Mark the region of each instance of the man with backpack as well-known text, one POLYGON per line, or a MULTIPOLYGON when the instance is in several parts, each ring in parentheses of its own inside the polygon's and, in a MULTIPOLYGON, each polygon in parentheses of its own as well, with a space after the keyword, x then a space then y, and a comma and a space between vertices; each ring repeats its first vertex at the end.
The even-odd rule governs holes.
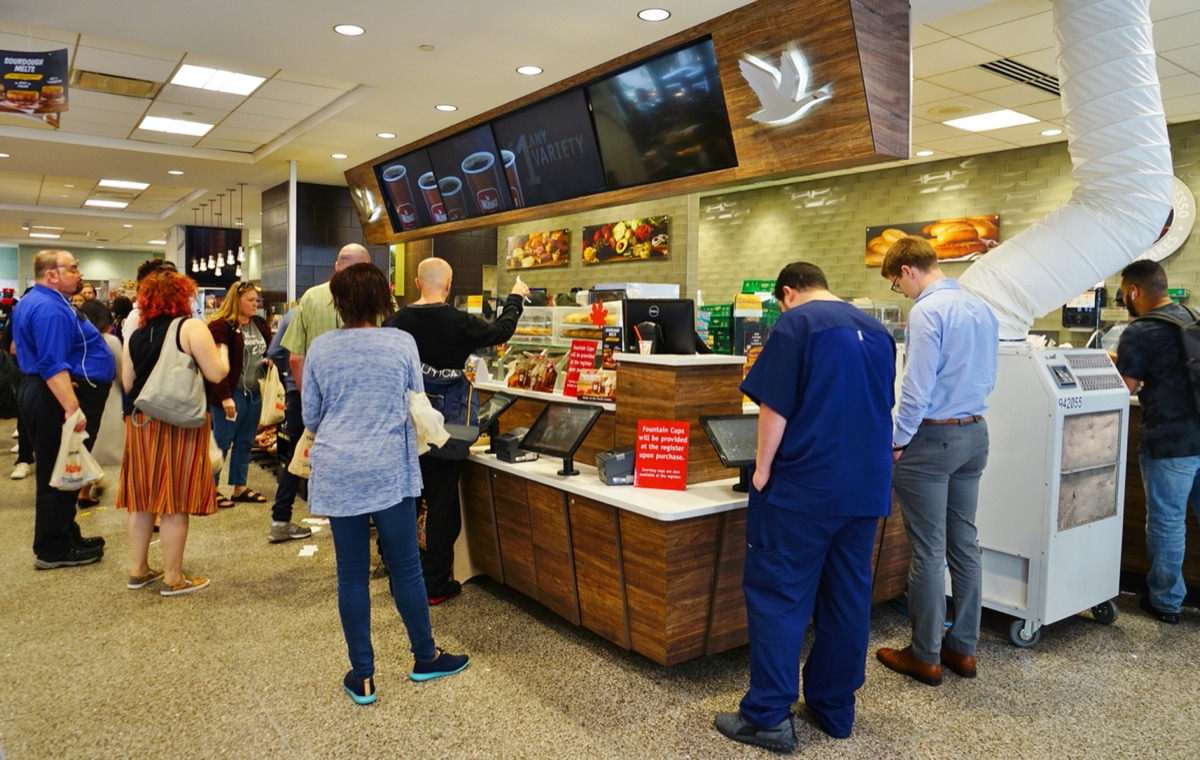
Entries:
POLYGON ((1135 318, 1120 336, 1116 365, 1131 393, 1137 393, 1142 411, 1140 434, 1139 462, 1145 489, 1147 515, 1146 534, 1147 556, 1150 568, 1147 578, 1149 593, 1139 600, 1143 611, 1162 622, 1176 625, 1186 589, 1182 568, 1185 550, 1185 522, 1189 500, 1200 519, 1200 417, 1195 404, 1183 333, 1198 317, 1193 311, 1170 300, 1166 273, 1156 261, 1140 260, 1129 265, 1121 272, 1121 288, 1127 310, 1135 318))
MULTIPOLYGON (((458 310, 448 303, 453 272, 448 262, 439 258, 429 258, 419 263, 415 283, 421 295, 419 300, 398 312, 387 324, 412 334, 422 362, 425 387, 434 407, 442 411, 447 424, 472 424, 470 394, 472 389, 461 372, 471 353, 481 348, 506 342, 512 335, 522 312, 524 298, 529 292, 528 286, 518 280, 507 298, 497 319, 490 323, 458 310)), ((454 544, 461 530, 461 517, 458 491, 462 460, 440 459, 431 453, 420 457, 423 485, 422 498, 426 508, 426 547, 421 560, 428 598, 432 606, 459 595, 462 585, 453 578, 454 544)))

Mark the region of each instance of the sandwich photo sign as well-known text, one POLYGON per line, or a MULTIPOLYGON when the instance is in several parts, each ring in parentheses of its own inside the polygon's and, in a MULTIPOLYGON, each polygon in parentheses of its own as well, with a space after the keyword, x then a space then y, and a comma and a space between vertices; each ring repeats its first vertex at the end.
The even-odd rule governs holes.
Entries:
POLYGON ((926 239, 937 253, 939 261, 972 261, 999 245, 1000 239, 999 235, 1000 215, 989 215, 949 218, 924 222, 917 222, 872 226, 866 228, 866 241, 865 262, 867 266, 881 266, 885 255, 890 246, 901 238, 911 236, 926 239))
POLYGON ((68 110, 67 97, 68 49, 52 51, 37 52, 0 51, 0 113, 12 113, 42 121, 55 128, 59 126, 58 113, 68 110))

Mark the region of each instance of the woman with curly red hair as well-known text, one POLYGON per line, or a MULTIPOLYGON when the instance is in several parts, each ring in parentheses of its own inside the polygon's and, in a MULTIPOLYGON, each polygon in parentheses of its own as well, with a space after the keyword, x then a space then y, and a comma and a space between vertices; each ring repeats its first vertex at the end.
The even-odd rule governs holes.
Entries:
POLYGON ((139 327, 127 337, 122 364, 122 381, 127 394, 126 438, 116 507, 129 510, 128 526, 131 566, 127 587, 136 590, 162 578, 160 594, 168 597, 205 588, 209 580, 183 574, 182 565, 190 514, 204 515, 216 512, 216 492, 208 453, 211 434, 211 419, 196 429, 181 428, 150 417, 132 407, 160 355, 173 322, 180 320, 175 338, 177 348, 193 358, 205 379, 212 383, 223 379, 229 372, 228 357, 219 350, 204 322, 190 317, 197 285, 189 278, 172 270, 161 270, 144 277, 138 288, 139 327), (164 570, 151 569, 148 562, 148 550, 156 517, 160 519, 160 540, 164 570))

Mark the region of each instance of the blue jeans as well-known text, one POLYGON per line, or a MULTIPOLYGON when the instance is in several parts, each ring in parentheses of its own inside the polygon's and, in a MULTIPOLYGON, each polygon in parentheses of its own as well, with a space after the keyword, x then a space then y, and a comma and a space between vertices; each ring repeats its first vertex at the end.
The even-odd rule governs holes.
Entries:
POLYGON ((945 645, 959 654, 973 656, 979 639, 982 601, 981 553, 975 524, 981 475, 988 459, 989 437, 985 420, 965 425, 922 425, 893 467, 893 489, 902 508, 906 532, 913 546, 908 577, 908 600, 912 630, 912 652, 915 658, 930 665, 940 662, 946 609, 945 566, 949 566, 954 604, 953 626, 945 635, 945 645))
MULTIPOLYGON (((246 486, 249 471, 250 455, 261 414, 262 398, 257 391, 251 392, 235 389, 233 395, 236 413, 236 419, 232 421, 226 419, 225 412, 221 406, 210 406, 213 433, 218 446, 224 454, 229 454, 227 482, 233 486, 246 486)), ((218 472, 214 476, 215 482, 219 485, 220 476, 218 472)))
POLYGON ((416 499, 410 497, 389 508, 376 512, 348 517, 330 517, 330 524, 336 556, 338 608, 354 677, 360 679, 374 677, 374 654, 371 641, 369 580, 371 555, 369 525, 373 521, 376 527, 380 548, 390 572, 393 599, 409 636, 411 651, 418 660, 431 660, 437 655, 431 629, 428 602, 419 560, 416 527, 416 499))
POLYGON ((1155 608, 1168 612, 1178 612, 1186 593, 1186 587, 1182 571, 1185 549, 1185 523, 1189 501, 1200 520, 1200 456, 1169 458, 1153 458, 1143 452, 1138 456, 1145 489, 1147 514, 1146 529, 1147 556, 1150 568, 1147 578, 1150 600, 1155 608))

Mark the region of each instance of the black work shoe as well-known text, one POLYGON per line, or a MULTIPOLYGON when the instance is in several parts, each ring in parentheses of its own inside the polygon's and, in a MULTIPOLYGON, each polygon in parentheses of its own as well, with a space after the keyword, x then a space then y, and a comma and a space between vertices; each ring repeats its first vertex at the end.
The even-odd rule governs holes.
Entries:
POLYGON ((77 541, 77 546, 83 549, 90 550, 99 549, 105 547, 105 538, 97 536, 95 537, 80 537, 77 541))
POLYGON ((772 728, 760 728, 750 723, 743 718, 739 712, 718 713, 714 723, 718 731, 732 740, 761 747, 778 752, 791 752, 796 748, 797 744, 791 716, 786 717, 781 723, 772 728))
POLYGON ((34 563, 35 569, 42 570, 91 564, 99 561, 103 555, 103 548, 87 549, 76 547, 72 547, 64 554, 58 558, 51 560, 36 558, 34 563))
POLYGON ((1139 602, 1141 609, 1161 622, 1174 625, 1179 623, 1180 617, 1178 612, 1169 612, 1160 610, 1153 605, 1148 594, 1140 597, 1139 602))
POLYGON ((428 593, 428 602, 430 606, 437 606, 459 595, 462 588, 460 582, 453 580, 443 586, 441 590, 435 593, 428 593))

